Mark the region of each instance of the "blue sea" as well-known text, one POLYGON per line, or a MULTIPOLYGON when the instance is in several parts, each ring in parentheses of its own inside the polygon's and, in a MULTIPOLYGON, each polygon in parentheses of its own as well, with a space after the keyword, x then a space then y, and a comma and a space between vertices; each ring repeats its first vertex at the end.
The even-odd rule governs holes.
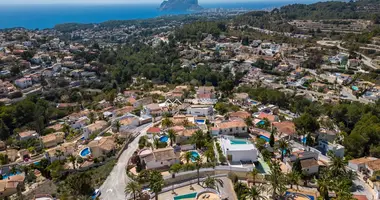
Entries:
MULTIPOLYGON (((188 14, 190 12, 182 11, 162 12, 157 9, 159 5, 148 4, 136 5, 121 4, 98 5, 70 4, 63 5, 59 4, 39 5, 0 5, 0 29, 8 28, 21 27, 32 29, 36 29, 53 28, 56 24, 76 22, 77 23, 98 23, 110 20, 119 20, 142 19, 152 18, 164 15, 188 14)), ((202 4, 200 0, 200 5, 205 8, 224 8, 228 9, 233 8, 242 8, 256 10, 274 8, 293 3, 311 3, 317 0, 298 1, 294 0, 276 2, 271 1, 261 2, 233 3, 209 4, 202 4)))

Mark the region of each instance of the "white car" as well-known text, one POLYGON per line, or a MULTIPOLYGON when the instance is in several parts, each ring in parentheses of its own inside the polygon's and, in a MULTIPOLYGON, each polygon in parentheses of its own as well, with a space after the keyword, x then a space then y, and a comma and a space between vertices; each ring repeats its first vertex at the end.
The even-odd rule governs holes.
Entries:
POLYGON ((99 189, 95 189, 95 190, 92 196, 91 195, 92 199, 95 199, 101 195, 101 191, 99 189))

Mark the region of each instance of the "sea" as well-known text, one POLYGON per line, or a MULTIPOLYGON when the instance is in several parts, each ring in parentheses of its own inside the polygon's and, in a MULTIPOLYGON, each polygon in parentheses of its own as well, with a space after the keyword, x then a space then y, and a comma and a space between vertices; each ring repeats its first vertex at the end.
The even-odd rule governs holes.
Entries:
MULTIPOLYGON (((69 23, 99 23, 111 20, 121 20, 144 19, 152 18, 165 15, 171 15, 188 14, 191 12, 183 11, 167 11, 163 12, 158 10, 159 4, 104 4, 106 5, 94 4, 90 5, 86 4, 42 4, 38 5, 34 4, 26 5, 2 5, 0 2, 0 29, 21 27, 29 29, 38 29, 53 28, 56 24, 69 23)), ((256 10, 270 9, 293 3, 312 3, 318 0, 291 0, 271 1, 228 3, 218 3, 202 4, 200 0, 200 5, 205 8, 213 8, 236 9, 240 8, 256 10)))

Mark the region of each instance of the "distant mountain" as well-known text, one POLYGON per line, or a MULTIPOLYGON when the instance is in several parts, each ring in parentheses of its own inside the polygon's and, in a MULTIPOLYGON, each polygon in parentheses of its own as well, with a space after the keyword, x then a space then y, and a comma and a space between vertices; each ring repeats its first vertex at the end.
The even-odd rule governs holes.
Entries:
POLYGON ((180 10, 195 11, 204 9, 202 7, 198 5, 198 0, 164 0, 166 1, 162 2, 159 9, 162 11, 176 10, 180 10))

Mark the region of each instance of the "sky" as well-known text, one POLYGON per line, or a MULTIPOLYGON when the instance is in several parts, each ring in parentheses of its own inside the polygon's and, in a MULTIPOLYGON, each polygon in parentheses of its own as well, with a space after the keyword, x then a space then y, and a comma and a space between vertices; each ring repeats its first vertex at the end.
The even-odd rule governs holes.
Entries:
MULTIPOLYGON (((78 4, 134 4, 153 3, 158 4, 156 3, 160 3, 164 0, 0 0, 0 5, 3 4, 25 4, 78 4)), ((213 3, 218 2, 222 3, 243 2, 266 2, 270 1, 275 2, 280 2, 282 1, 287 2, 291 1, 301 3, 304 1, 302 0, 199 0, 200 5, 201 4, 208 3, 213 3)))

